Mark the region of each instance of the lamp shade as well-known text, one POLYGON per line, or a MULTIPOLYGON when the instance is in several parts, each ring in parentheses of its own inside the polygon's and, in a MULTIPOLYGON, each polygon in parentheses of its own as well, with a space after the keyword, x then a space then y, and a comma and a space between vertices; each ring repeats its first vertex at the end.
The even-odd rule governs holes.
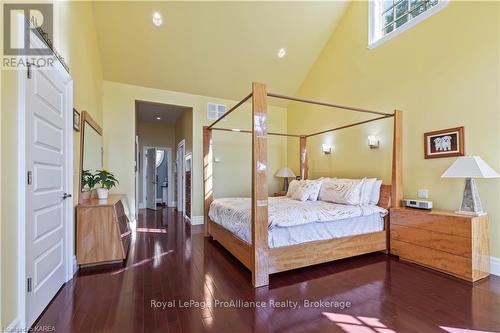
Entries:
POLYGON ((281 177, 286 178, 291 177, 295 177, 295 175, 290 168, 286 167, 284 167, 279 170, 278 171, 275 175, 277 177, 281 177))
POLYGON ((443 178, 496 178, 500 177, 500 175, 494 170, 483 160, 478 156, 464 156, 459 158, 440 176, 443 178))

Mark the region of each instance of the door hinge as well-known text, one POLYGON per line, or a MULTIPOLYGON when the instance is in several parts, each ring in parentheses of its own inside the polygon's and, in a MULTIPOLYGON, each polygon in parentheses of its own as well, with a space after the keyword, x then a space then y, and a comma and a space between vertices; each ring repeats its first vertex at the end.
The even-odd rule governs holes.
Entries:
POLYGON ((31 68, 32 64, 31 63, 27 63, 27 78, 30 79, 31 79, 32 74, 31 73, 31 68))
POLYGON ((27 174, 27 185, 32 185, 33 182, 33 178, 32 171, 28 171, 27 174))
POLYGON ((32 278, 30 277, 28 278, 27 279, 27 291, 28 293, 32 291, 32 278))

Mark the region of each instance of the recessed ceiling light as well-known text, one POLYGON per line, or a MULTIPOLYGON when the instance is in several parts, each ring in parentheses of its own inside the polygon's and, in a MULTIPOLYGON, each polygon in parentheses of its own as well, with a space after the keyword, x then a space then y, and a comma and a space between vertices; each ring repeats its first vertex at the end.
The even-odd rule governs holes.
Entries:
POLYGON ((157 120, 161 120, 161 117, 156 117, 157 120))
POLYGON ((159 12, 155 11, 153 14, 152 19, 153 24, 158 27, 162 25, 163 21, 162 16, 159 12))
POLYGON ((278 51, 277 56, 280 58, 282 58, 286 56, 287 52, 285 48, 280 48, 278 51))

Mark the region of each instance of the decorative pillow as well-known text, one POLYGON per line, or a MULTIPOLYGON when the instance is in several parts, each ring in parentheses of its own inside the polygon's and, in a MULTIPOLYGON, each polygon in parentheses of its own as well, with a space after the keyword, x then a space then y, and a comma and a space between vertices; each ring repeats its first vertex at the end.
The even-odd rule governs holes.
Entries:
POLYGON ((361 204, 364 205, 369 205, 370 203, 374 185, 377 180, 376 178, 368 178, 364 180, 363 186, 361 192, 361 204))
POLYGON ((300 184, 296 191, 293 193, 292 198, 292 199, 301 201, 305 201, 309 198, 311 190, 311 186, 305 182, 301 183, 303 184, 300 184))
POLYGON ((377 180, 374 184, 373 186, 369 204, 373 205, 377 205, 379 201, 380 197, 380 193, 382 182, 382 180, 377 180))
POLYGON ((316 180, 307 180, 305 181, 309 184, 311 184, 310 193, 308 200, 313 201, 317 201, 320 192, 321 186, 322 183, 324 178, 320 178, 316 180))
POLYGON ((319 196, 319 200, 324 201, 337 203, 342 204, 355 205, 359 205, 361 202, 361 191, 365 178, 360 180, 350 179, 331 179, 323 180, 319 196))
POLYGON ((290 182, 286 196, 288 197, 292 197, 295 192, 298 188, 300 183, 299 182, 299 181, 294 179, 290 182))

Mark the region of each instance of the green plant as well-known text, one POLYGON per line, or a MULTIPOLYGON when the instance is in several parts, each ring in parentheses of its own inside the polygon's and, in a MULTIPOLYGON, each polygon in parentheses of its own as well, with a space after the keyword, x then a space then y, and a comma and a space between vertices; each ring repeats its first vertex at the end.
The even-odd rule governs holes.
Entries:
POLYGON ((101 187, 109 190, 110 189, 117 186, 120 182, 115 178, 114 174, 104 169, 100 169, 102 170, 97 170, 95 176, 97 180, 97 183, 101 185, 101 187))
POLYGON ((83 170, 82 173, 82 189, 86 189, 86 190, 90 191, 95 188, 96 183, 97 185, 97 180, 95 175, 89 170, 83 170))

